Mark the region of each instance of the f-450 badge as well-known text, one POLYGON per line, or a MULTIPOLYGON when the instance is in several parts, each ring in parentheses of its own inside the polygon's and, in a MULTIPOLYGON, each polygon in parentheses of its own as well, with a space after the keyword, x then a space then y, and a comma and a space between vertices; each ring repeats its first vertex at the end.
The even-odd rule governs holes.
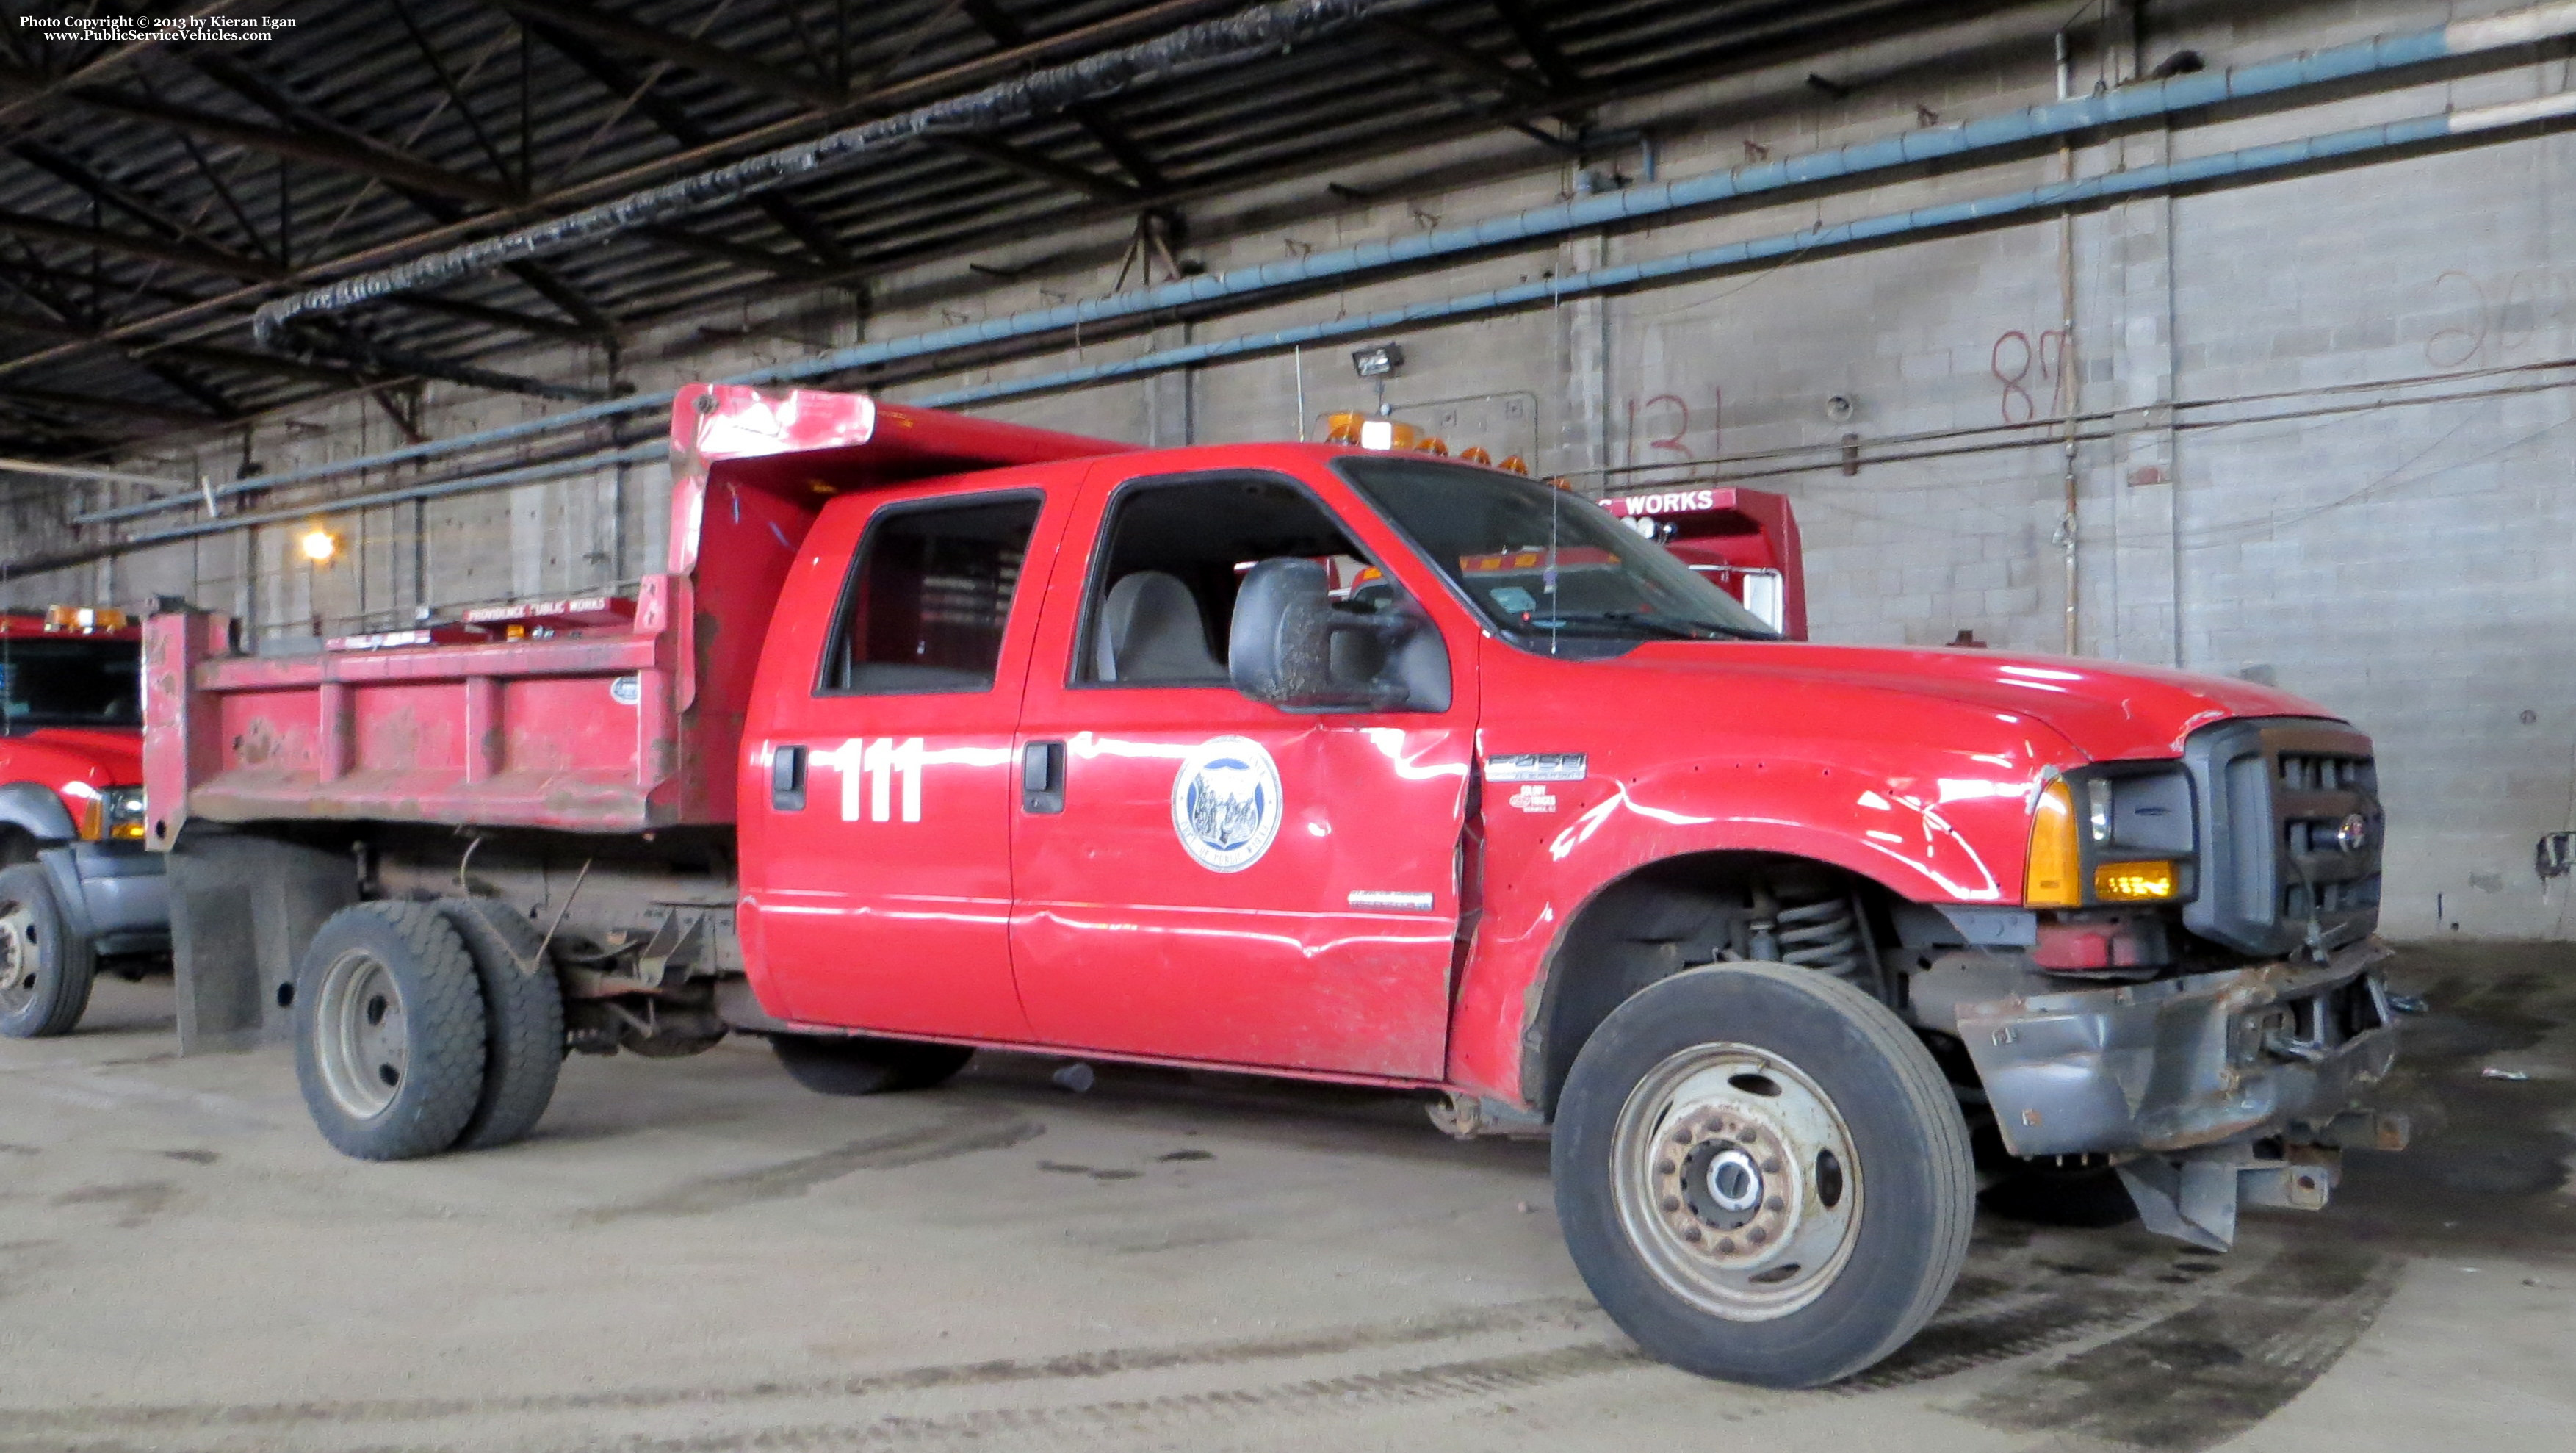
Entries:
POLYGON ((1172 815, 1176 834, 1187 853, 1202 866, 1219 873, 1238 872, 1258 862, 1275 840, 1283 813, 1281 781, 1272 758, 1261 745, 1247 738, 1229 736, 1213 739, 1192 750, 1179 766, 1172 791, 1172 815))

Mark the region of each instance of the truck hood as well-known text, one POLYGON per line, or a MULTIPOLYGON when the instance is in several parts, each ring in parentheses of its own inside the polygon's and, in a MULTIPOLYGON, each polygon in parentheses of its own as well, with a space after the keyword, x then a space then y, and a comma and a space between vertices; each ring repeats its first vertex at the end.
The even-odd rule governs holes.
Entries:
POLYGON ((138 729, 42 728, 17 736, 0 739, 0 762, 10 766, 5 776, 15 779, 54 782, 80 780, 97 787, 137 785, 142 782, 142 734, 138 729))
POLYGON ((2298 696, 2242 680, 2083 658, 2002 653, 1984 649, 1890 648, 1781 643, 1735 644, 1652 642, 1618 659, 1620 665, 1699 678, 1768 678, 1780 684, 1931 700, 2029 718, 2049 728, 2091 760, 2178 757, 2189 734, 2210 722, 2232 717, 2271 716, 2334 718, 2334 713, 2298 696))

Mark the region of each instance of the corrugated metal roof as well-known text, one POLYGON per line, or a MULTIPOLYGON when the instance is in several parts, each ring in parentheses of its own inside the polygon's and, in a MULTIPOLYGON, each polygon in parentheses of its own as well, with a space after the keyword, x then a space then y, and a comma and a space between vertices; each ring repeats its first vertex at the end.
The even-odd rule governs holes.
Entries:
MULTIPOLYGON (((361 256, 390 261, 698 168, 688 157, 729 158, 888 110, 977 89, 1031 64, 1074 58, 1235 9, 1242 0, 642 0, 323 0, 286 6, 298 24, 263 43, 162 43, 119 57, 113 44, 46 43, 20 31, 0 58, 0 451, 67 457, 383 380, 332 358, 284 359, 253 347, 248 310, 291 284, 344 275, 361 256), (80 342, 109 329, 134 330, 113 344, 80 342)), ((1951 17, 1976 5, 1893 0, 1437 0, 1292 51, 1142 87, 1075 113, 1030 119, 981 138, 903 149, 741 203, 337 319, 391 357, 509 368, 500 356, 534 338, 614 337, 732 296, 846 280, 1067 225, 1350 164, 1459 132, 1510 124, 1560 139, 1588 105, 1951 17)))

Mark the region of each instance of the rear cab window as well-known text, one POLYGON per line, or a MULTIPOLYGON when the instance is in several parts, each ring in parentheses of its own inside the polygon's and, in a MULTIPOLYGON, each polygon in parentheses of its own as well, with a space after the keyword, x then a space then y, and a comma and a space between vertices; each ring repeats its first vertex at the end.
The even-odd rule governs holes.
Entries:
POLYGON ((1008 621, 1045 497, 1034 490, 888 504, 869 521, 848 571, 822 657, 815 693, 822 696, 972 693, 992 690, 1008 621))

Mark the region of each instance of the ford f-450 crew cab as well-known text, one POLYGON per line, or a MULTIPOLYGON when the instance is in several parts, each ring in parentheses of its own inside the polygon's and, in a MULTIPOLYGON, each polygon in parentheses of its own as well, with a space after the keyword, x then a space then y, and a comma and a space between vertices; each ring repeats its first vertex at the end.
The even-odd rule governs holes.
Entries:
POLYGON ((31 1038, 68 1034, 84 1015, 101 958, 125 972, 168 949, 162 859, 144 849, 139 630, 121 610, 56 605, 40 614, 0 613, 0 1036, 31 1038))
POLYGON ((1577 1266, 1614 1318, 1654 1355, 1702 1373, 1788 1386, 1843 1377, 1902 1345, 1941 1304, 1967 1250, 1981 1141, 1992 1174, 2118 1176, 2156 1229, 2221 1247, 2242 1203, 2321 1207, 2345 1143, 2392 1144, 2403 1128, 2353 1103, 2392 1060, 2388 1002, 2372 970, 2382 825, 2369 740, 2311 703, 2246 682, 2003 652, 1826 647, 1788 639, 1630 521, 1527 477, 1440 458, 1325 445, 1254 444, 1153 451, 834 395, 695 386, 676 405, 670 559, 633 597, 518 603, 288 658, 239 653, 221 616, 172 613, 147 625, 149 838, 171 856, 184 1031, 200 1044, 290 1030, 313 1118, 350 1155, 390 1159, 498 1143, 535 1124, 566 1048, 684 1054, 739 1028, 765 1034, 800 1081, 845 1093, 935 1085, 982 1046, 1297 1076, 1428 1092, 1451 1131, 1550 1131, 1558 1213, 1577 1266))

